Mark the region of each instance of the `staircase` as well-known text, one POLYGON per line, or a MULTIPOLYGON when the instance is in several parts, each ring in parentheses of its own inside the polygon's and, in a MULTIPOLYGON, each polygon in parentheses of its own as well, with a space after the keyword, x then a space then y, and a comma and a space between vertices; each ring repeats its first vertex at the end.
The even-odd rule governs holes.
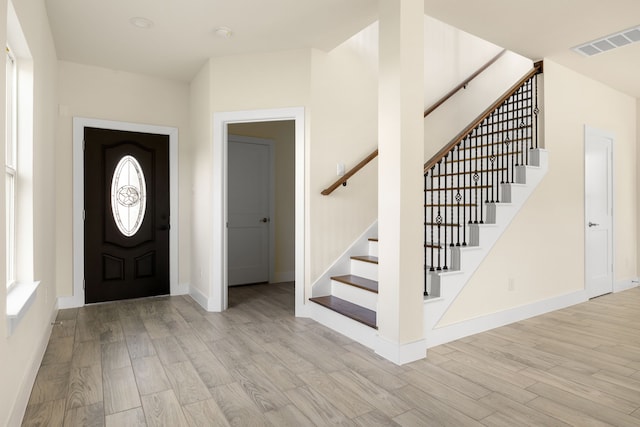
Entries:
MULTIPOLYGON (((359 240, 366 239, 366 243, 358 242, 346 253, 341 257, 344 261, 336 263, 339 267, 335 267, 325 274, 324 280, 330 283, 329 287, 322 290, 314 287, 314 293, 321 294, 308 299, 314 303, 314 318, 321 323, 370 347, 375 339, 377 327, 376 316, 378 301, 378 238, 362 236, 359 240)), ((374 234, 378 231, 374 225, 368 232, 374 234)))
MULTIPOLYGON (((424 165, 424 330, 427 348, 468 335, 468 331, 458 328, 439 327, 438 323, 478 267, 547 172, 547 152, 539 147, 538 116, 539 112, 537 76, 542 72, 542 63, 536 63, 533 69, 424 165)), ((382 344, 376 333, 378 247, 377 239, 367 239, 367 247, 363 245, 364 238, 377 234, 377 224, 373 224, 314 285, 311 317, 331 328, 373 349, 377 349, 382 344)))

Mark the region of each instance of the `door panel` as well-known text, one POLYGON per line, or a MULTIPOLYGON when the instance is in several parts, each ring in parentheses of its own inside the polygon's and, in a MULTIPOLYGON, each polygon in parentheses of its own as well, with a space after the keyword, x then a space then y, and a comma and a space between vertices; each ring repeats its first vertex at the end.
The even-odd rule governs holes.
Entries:
POLYGON ((612 233, 613 225, 612 202, 612 153, 613 139, 588 128, 585 133, 585 275, 586 287, 589 297, 594 297, 613 292, 613 246, 612 233))
POLYGON ((270 186, 271 172, 271 146, 258 143, 249 143, 234 141, 230 138, 228 146, 228 214, 229 223, 228 230, 228 282, 230 286, 241 284, 269 282, 270 259, 269 252, 270 204, 271 190, 270 186))
POLYGON ((169 179, 168 136, 93 128, 85 128, 85 299, 87 303, 142 297, 169 293, 169 179))

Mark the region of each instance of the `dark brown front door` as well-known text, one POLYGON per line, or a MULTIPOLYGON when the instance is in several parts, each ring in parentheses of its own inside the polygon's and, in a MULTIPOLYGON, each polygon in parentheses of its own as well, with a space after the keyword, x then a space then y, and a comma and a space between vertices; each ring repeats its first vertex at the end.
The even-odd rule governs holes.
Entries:
POLYGON ((84 193, 85 207, 84 240, 85 303, 89 303, 169 294, 169 136, 85 127, 84 132, 85 143, 84 162, 84 193))

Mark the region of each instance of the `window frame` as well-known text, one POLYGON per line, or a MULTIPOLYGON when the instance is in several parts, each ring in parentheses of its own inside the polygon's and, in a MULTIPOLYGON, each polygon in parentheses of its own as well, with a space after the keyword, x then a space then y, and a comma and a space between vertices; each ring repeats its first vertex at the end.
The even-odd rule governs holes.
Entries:
POLYGON ((5 136, 5 193, 6 251, 6 286, 9 291, 17 282, 17 247, 16 243, 17 227, 17 207, 18 185, 17 135, 18 119, 17 102, 18 92, 17 63, 16 58, 11 49, 7 44, 6 49, 6 70, 5 83, 6 87, 5 136))

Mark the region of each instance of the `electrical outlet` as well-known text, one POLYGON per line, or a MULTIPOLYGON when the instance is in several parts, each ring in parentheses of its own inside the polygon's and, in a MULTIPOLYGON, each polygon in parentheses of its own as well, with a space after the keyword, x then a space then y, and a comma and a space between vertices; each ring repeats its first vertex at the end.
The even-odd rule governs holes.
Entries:
POLYGON ((513 278, 509 278, 508 281, 508 291, 510 291, 510 292, 515 290, 515 280, 513 278))
POLYGON ((336 172, 337 170, 337 176, 344 176, 345 174, 345 166, 343 163, 339 163, 338 162, 336 172))

